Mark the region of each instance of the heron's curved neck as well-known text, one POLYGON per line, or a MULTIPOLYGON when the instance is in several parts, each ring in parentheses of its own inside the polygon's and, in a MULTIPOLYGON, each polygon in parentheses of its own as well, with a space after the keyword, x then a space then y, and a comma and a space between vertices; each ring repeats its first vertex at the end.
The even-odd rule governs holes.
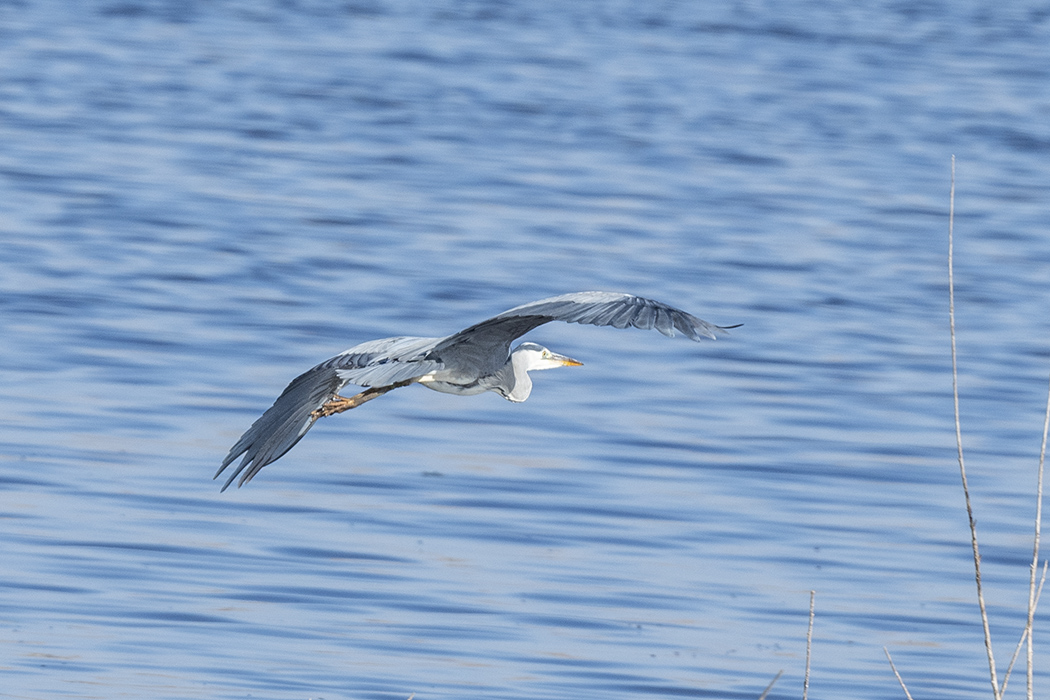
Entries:
POLYGON ((526 368, 526 356, 524 352, 514 351, 510 356, 506 364, 502 369, 504 393, 505 398, 513 402, 523 402, 529 397, 532 387, 532 381, 526 368))

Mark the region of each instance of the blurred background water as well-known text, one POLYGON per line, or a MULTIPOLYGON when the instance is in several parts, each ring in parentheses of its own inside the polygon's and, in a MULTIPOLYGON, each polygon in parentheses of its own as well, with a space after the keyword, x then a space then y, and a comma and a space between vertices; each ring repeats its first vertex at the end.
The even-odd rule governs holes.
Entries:
MULTIPOLYGON (((901 698, 881 648, 888 647, 916 698, 985 697, 987 677, 953 437, 946 287, 949 161, 958 156, 956 275, 963 421, 995 643, 1005 661, 1024 621, 1038 448, 1049 366, 1050 5, 1045 2, 575 2, 194 2, 99 0, 71 3, 0 1, 0 698, 403 698, 756 697, 781 668, 772 698, 801 697, 809 590, 817 590, 811 697, 901 698), (211 476, 230 445, 297 373, 355 343, 389 335, 444 335, 528 300, 583 289, 627 291, 663 300, 717 324, 745 323, 728 338, 700 345, 641 332, 550 324, 529 336, 587 365, 539 375, 530 401, 513 406, 494 394, 466 399, 410 388, 325 423, 247 487, 221 494, 211 476)), ((1050 684, 1050 655, 1037 646, 1037 688, 1050 684)))

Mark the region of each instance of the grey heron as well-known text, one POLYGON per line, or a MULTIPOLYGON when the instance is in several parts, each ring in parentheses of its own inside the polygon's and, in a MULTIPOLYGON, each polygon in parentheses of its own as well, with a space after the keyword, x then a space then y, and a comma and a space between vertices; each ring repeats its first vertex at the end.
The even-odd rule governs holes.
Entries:
POLYGON ((654 329, 671 338, 677 330, 694 342, 737 326, 716 326, 661 302, 628 294, 607 292, 578 292, 543 299, 516 307, 444 338, 395 337, 363 342, 317 365, 294 379, 272 405, 233 445, 213 478, 219 477, 242 453, 245 457, 226 479, 222 492, 240 475, 238 487, 250 481, 263 467, 287 453, 319 419, 351 409, 393 390, 416 383, 439 392, 468 396, 492 390, 512 402, 524 402, 533 388, 528 371, 583 364, 528 341, 510 350, 511 341, 550 321, 625 328, 654 329), (366 389, 348 398, 337 393, 350 383, 366 389))

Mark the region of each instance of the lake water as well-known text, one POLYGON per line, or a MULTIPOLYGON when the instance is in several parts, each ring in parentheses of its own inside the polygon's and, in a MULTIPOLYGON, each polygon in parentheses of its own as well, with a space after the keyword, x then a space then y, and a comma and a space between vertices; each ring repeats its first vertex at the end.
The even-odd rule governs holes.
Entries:
MULTIPOLYGON (((1025 619, 1037 459, 1050 363, 1050 13, 1045 2, 530 2, 26 2, 0 2, 0 698, 535 699, 708 697, 754 699, 782 668, 770 698, 801 698, 810 589, 817 591, 810 698, 903 698, 882 651, 887 646, 916 699, 987 697, 988 685, 952 420, 946 265, 950 156, 957 155, 956 276, 963 425, 996 651, 1004 666, 1025 619), (530 401, 514 406, 493 394, 462 399, 411 387, 318 425, 301 444, 244 488, 221 492, 211 477, 228 448, 297 373, 360 341, 392 335, 444 335, 528 300, 583 289, 627 291, 672 303, 716 324, 745 324, 713 344, 664 339, 659 333, 549 324, 528 336, 586 365, 537 375, 530 401)), ((1050 686, 1046 607, 1036 620, 1037 695, 1050 686)))

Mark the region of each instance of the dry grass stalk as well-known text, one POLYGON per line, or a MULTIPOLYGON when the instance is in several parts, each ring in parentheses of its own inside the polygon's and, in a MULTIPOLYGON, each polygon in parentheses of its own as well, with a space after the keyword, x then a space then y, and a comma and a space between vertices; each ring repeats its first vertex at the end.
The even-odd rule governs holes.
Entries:
POLYGON ((897 670, 887 647, 884 645, 884 652, 894 673, 904 692, 907 700, 913 700, 913 699, 903 679, 897 670))
POLYGON ((986 606, 983 594, 979 551, 976 527, 968 485, 962 443, 959 404, 957 358, 955 323, 953 254, 954 236, 955 164, 954 154, 951 161, 951 177, 949 219, 949 243, 948 260, 949 282, 949 308, 954 410, 958 459, 971 536, 977 594, 983 628, 991 682, 995 699, 1001 700, 1001 691, 998 683, 990 630, 986 606))
MULTIPOLYGON (((1006 671, 1001 689, 1001 693, 1005 693, 1009 678, 1016 661, 1019 657, 1021 651, 1029 637, 1031 630, 1031 625, 1027 623, 1016 646, 1006 671)), ((1036 590, 1034 601, 1031 608, 1033 612, 1038 603, 1047 574, 1047 568, 1050 562, 1044 562, 1043 571, 1039 585, 1036 590)), ((1031 669, 1031 664, 1029 661, 1029 669, 1031 669)), ((1031 700, 1031 693, 1028 698, 1031 700)))
POLYGON ((950 190, 948 263, 949 277, 949 307, 954 409, 958 459, 971 535, 978 602, 980 610, 992 688, 995 700, 1001 700, 1021 647, 1027 641, 1027 699, 1032 700, 1034 696, 1033 681, 1033 637, 1034 615, 1046 576, 1048 567, 1044 564, 1042 576, 1037 584, 1041 530, 1043 479, 1048 430, 1050 426, 1050 390, 1048 396, 1039 460, 1032 564, 1030 566, 1029 595, 1026 623, 1020 640, 1007 669, 1001 687, 998 682, 987 611, 983 594, 979 551, 976 528, 968 486, 963 452, 959 411, 959 398, 954 303, 954 272, 953 268, 955 177, 955 156, 951 158, 951 186, 950 190))
POLYGON ((768 695, 771 691, 774 685, 784 672, 782 668, 774 677, 766 687, 762 693, 757 700, 765 700, 768 695))
POLYGON ((1037 497, 1033 552, 1031 568, 1028 611, 1025 630, 1027 637, 1027 696, 1029 700, 1034 697, 1033 680, 1033 632, 1034 615, 1039 596, 1046 578, 1047 568, 1044 563, 1042 578, 1036 591, 1035 579, 1038 567, 1041 526, 1041 519, 1044 469, 1048 430, 1050 426, 1050 389, 1048 389, 1048 397, 1041 443, 1037 483, 1037 497))
POLYGON ((808 700, 808 693, 810 676, 812 640, 815 608, 815 590, 810 590, 810 602, 808 628, 807 633, 806 656, 803 696, 803 700, 808 700))

